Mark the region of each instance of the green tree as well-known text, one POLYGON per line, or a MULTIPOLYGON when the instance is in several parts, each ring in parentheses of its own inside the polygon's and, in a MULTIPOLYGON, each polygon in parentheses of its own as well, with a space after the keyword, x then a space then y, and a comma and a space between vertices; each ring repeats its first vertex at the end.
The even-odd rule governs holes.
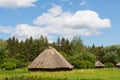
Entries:
POLYGON ((104 51, 104 47, 102 46, 95 46, 93 43, 92 47, 88 47, 88 52, 89 52, 95 55, 97 57, 95 58, 101 61, 103 60, 102 57, 107 53, 105 52, 104 51))
POLYGON ((2 48, 0 48, 0 68, 2 63, 3 63, 3 60, 5 56, 4 52, 6 51, 2 48))
POLYGON ((83 42, 80 37, 76 37, 76 36, 72 39, 71 43, 71 47, 73 54, 75 53, 79 53, 84 52, 84 47, 83 42))
POLYGON ((119 62, 120 60, 120 59, 116 52, 109 52, 103 56, 104 63, 109 62, 115 64, 119 62))
POLYGON ((48 41, 47 37, 44 37, 42 36, 38 39, 33 40, 32 45, 30 51, 30 56, 29 60, 31 61, 41 53, 44 49, 48 47, 48 41))

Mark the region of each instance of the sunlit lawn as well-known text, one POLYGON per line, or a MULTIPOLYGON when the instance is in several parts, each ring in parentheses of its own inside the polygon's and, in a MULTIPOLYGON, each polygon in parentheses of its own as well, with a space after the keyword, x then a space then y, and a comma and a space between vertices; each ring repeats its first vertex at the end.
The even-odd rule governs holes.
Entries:
POLYGON ((26 69, 19 69, 10 71, 0 70, 0 80, 120 80, 120 69, 115 68, 112 68, 108 69, 84 69, 76 70, 68 71, 52 72, 47 72, 37 71, 33 72, 33 71, 31 72, 26 69), (11 78, 15 78, 16 79, 11 79, 11 78))

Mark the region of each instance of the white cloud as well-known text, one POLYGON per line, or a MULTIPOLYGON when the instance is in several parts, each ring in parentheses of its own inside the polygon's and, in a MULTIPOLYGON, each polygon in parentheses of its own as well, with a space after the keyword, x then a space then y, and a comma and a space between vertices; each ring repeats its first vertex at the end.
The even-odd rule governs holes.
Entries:
MULTIPOLYGON (((55 6, 53 7, 49 10, 53 10, 51 11, 47 10, 49 11, 46 13, 44 13, 38 17, 36 17, 38 18, 34 20, 34 24, 37 25, 45 27, 48 27, 53 29, 56 31, 54 31, 56 34, 69 35, 75 34, 80 35, 89 35, 101 33, 97 30, 103 28, 109 28, 111 26, 110 21, 111 20, 104 18, 106 19, 101 19, 98 14, 97 12, 90 10, 76 11, 74 14, 69 12, 64 12, 63 13, 62 8, 59 7, 61 6, 55 6)), ((53 32, 48 31, 51 33, 53 32)))
POLYGON ((46 31, 48 30, 40 27, 33 26, 26 24, 18 24, 14 30, 14 31, 11 35, 11 36, 15 36, 21 40, 26 40, 24 39, 28 38, 32 36, 34 38, 39 38, 41 34, 42 35, 47 36, 47 35, 46 31))
POLYGON ((81 1, 80 4, 82 6, 86 4, 86 1, 81 1))
POLYGON ((53 4, 52 3, 53 7, 47 11, 50 13, 52 14, 50 15, 56 16, 61 14, 62 12, 62 8, 60 6, 53 4))
POLYGON ((84 10, 82 11, 78 11, 74 14, 73 14, 70 16, 66 18, 66 21, 64 25, 67 27, 70 27, 74 29, 89 28, 87 29, 91 28, 90 29, 92 28, 94 29, 105 28, 109 28, 110 26, 110 20, 108 19, 101 19, 98 14, 97 12, 89 10, 84 10))
POLYGON ((5 8, 10 8, 14 9, 24 7, 28 7, 35 6, 35 4, 34 3, 38 0, 0 0, 0 7, 5 8))
POLYGON ((12 27, 0 26, 0 32, 5 33, 12 33, 14 29, 12 27))
POLYGON ((55 35, 53 34, 66 37, 67 36, 81 35, 86 36, 91 35, 95 35, 100 33, 99 30, 99 29, 110 28, 111 26, 110 20, 106 18, 102 19, 99 16, 97 12, 90 10, 77 11, 74 13, 68 12, 64 12, 60 6, 56 5, 53 6, 53 7, 49 9, 46 13, 44 13, 36 18, 33 22, 34 24, 34 26, 33 26, 26 24, 18 24, 14 30, 11 34, 11 36, 15 36, 19 38, 21 41, 21 39, 24 40, 24 39, 29 37, 32 36, 34 38, 39 38, 40 35, 49 36, 47 37, 51 39, 55 36, 50 35, 52 34, 55 35))

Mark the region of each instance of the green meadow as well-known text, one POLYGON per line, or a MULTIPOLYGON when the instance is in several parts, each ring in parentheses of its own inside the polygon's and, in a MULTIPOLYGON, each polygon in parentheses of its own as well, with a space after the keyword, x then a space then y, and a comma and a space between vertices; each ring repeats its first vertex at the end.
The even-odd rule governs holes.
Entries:
POLYGON ((68 71, 51 72, 39 71, 31 71, 33 72, 26 70, 28 69, 19 69, 7 71, 8 70, 0 70, 0 80, 120 80, 120 69, 116 68, 112 68, 108 69, 109 68, 105 69, 107 68, 103 69, 83 69, 68 71))

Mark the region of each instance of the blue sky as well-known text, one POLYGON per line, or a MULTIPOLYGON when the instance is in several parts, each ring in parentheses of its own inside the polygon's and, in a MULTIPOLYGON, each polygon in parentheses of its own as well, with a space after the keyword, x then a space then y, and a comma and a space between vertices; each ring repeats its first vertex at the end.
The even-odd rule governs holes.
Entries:
POLYGON ((119 5, 120 1, 118 0, 69 0, 1 0, 0 3, 0 38, 4 39, 8 39, 10 37, 14 36, 18 38, 19 40, 23 40, 31 36, 33 36, 33 38, 37 38, 41 35, 47 36, 50 41, 55 41, 58 37, 65 37, 70 39, 74 36, 79 36, 82 38, 85 45, 92 45, 93 43, 96 45, 106 45, 104 46, 115 44, 120 44, 120 36, 119 38, 120 30, 119 32, 120 26, 119 22, 120 20, 120 10, 119 5))

